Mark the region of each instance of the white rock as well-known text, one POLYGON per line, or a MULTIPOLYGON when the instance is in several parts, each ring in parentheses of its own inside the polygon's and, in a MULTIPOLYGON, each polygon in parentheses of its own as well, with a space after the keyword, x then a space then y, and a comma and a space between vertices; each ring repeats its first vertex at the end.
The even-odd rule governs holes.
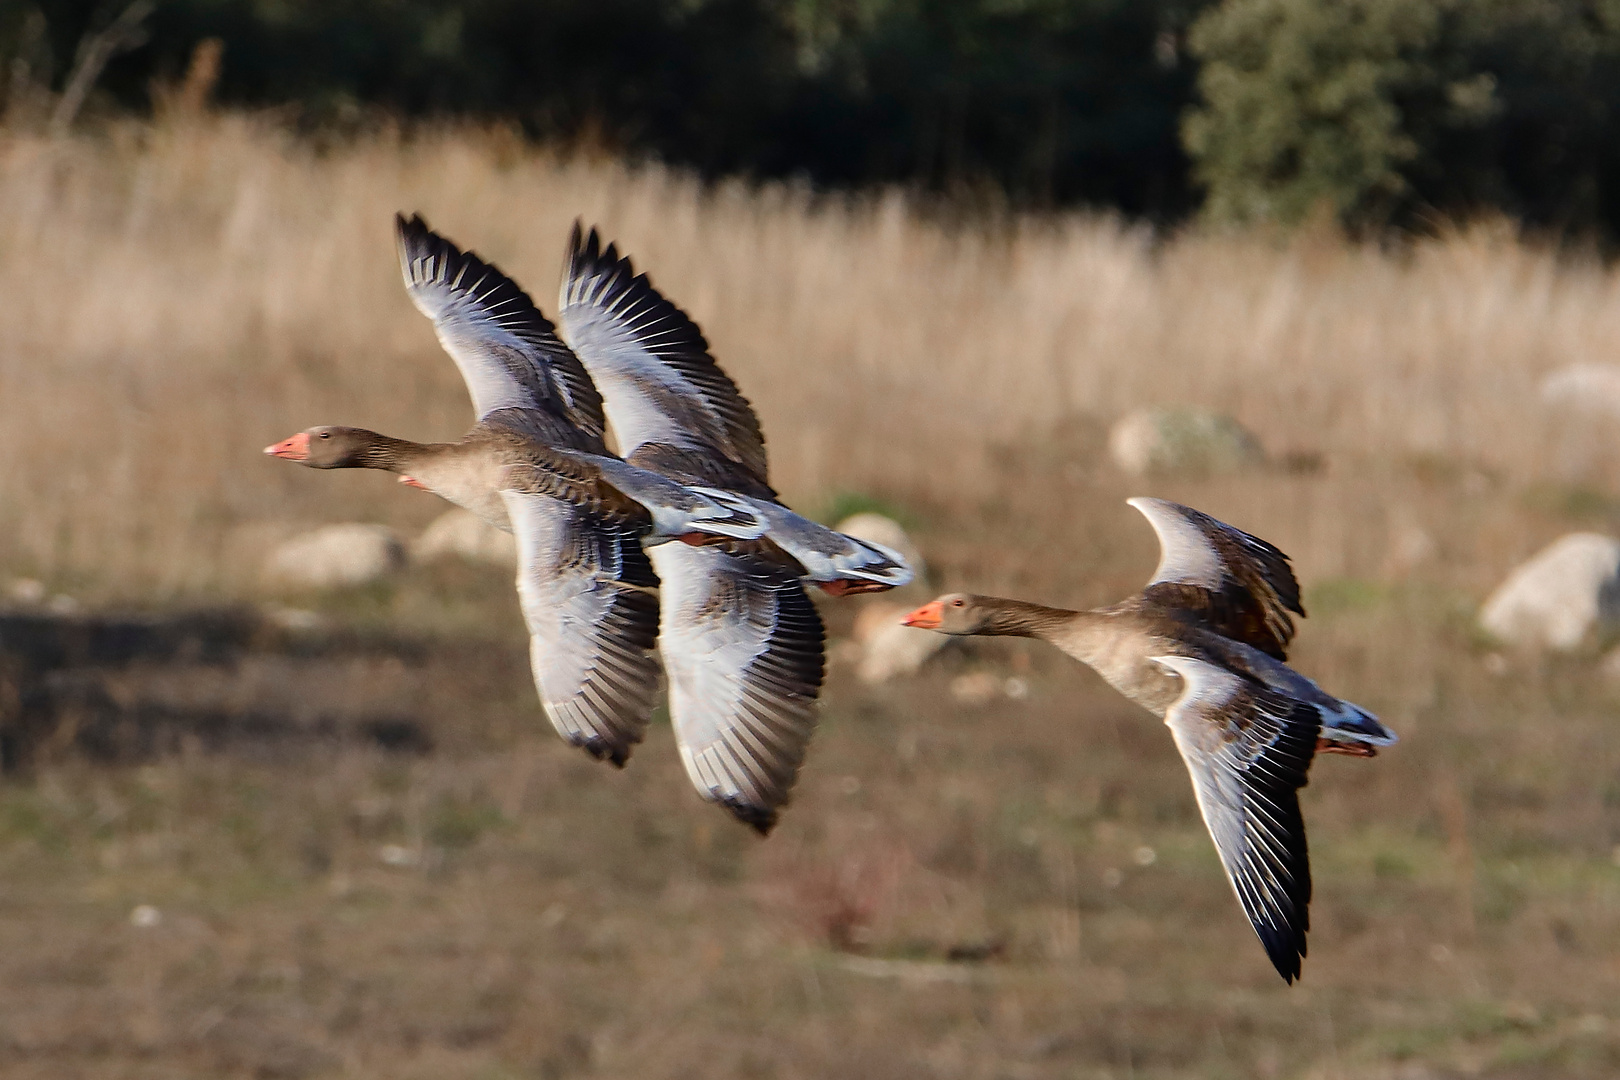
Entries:
POLYGON ((1620 366, 1584 363, 1564 367, 1544 377, 1540 385, 1540 396, 1545 403, 1575 412, 1608 416, 1620 419, 1620 366))
POLYGON ((950 693, 954 699, 965 704, 974 705, 983 705, 1002 693, 1002 680, 987 672, 977 671, 956 676, 949 684, 950 693))
POLYGON ((1223 473, 1238 471, 1264 462, 1264 453, 1257 439, 1235 420, 1222 414, 1186 407, 1153 407, 1134 410, 1114 424, 1108 438, 1109 454, 1117 466, 1128 474, 1138 476, 1155 472, 1223 473))
POLYGON ((1439 546, 1433 535, 1413 521, 1401 521, 1390 527, 1385 565, 1385 572, 1394 576, 1404 576, 1427 564, 1432 563, 1440 554, 1439 546))
POLYGON ((1565 650, 1576 648, 1594 629, 1620 621, 1620 540, 1594 533, 1577 533, 1564 536, 1515 569, 1488 599, 1480 614, 1480 626, 1502 641, 1516 645, 1565 650))
POLYGON ((895 551, 905 558, 915 574, 914 581, 919 582, 925 578, 925 564, 917 545, 897 522, 887 516, 873 512, 862 512, 847 517, 835 526, 835 530, 857 539, 882 545, 895 551))
POLYGON ((31 606, 41 604, 47 597, 47 588, 43 583, 37 580, 28 578, 18 578, 12 580, 6 592, 10 599, 17 603, 31 606))
POLYGON ((277 604, 268 604, 261 607, 261 613, 267 622, 280 629, 297 633, 314 631, 322 629, 328 624, 326 618, 316 611, 277 604))
POLYGON ((394 531, 382 525, 350 523, 314 528, 289 539, 271 551, 265 566, 265 577, 273 583, 292 587, 321 588, 361 585, 381 579, 401 569, 406 563, 405 546, 394 531))
POLYGON ((517 562, 516 540, 512 534, 493 527, 471 512, 456 507, 434 520, 412 545, 412 555, 418 561, 429 561, 456 556, 470 562, 485 564, 505 569, 515 569, 517 562))
POLYGON ((912 609, 911 605, 871 601, 860 610, 854 626, 854 638, 862 650, 857 673, 864 683, 874 684, 913 674, 948 642, 947 637, 934 631, 905 626, 900 620, 912 609))

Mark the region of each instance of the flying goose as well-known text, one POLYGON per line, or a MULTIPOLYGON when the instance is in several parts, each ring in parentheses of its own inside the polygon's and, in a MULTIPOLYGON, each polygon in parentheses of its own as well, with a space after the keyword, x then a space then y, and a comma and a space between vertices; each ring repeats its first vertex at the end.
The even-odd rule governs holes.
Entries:
POLYGON ((757 539, 765 527, 745 504, 721 490, 692 488, 626 464, 606 450, 601 398, 585 370, 521 288, 494 267, 431 231, 419 217, 396 217, 396 230, 405 285, 416 307, 433 321, 439 340, 461 371, 479 419, 459 442, 423 444, 349 427, 314 427, 267 448, 265 453, 315 468, 372 468, 401 474, 402 481, 434 492, 516 535, 520 553, 517 587, 531 640, 531 665, 539 696, 552 723, 567 741, 621 767, 644 734, 656 697, 657 580, 641 543, 680 539, 690 544, 757 539))
POLYGON ((769 483, 765 440, 752 406, 714 360, 698 326, 592 230, 586 237, 577 223, 570 241, 558 313, 562 333, 599 387, 618 448, 628 462, 680 483, 721 490, 739 499, 765 523, 769 533, 760 541, 705 547, 667 546, 651 552, 662 586, 661 651, 669 683, 672 720, 689 777, 700 793, 762 833, 769 833, 790 793, 815 726, 815 706, 824 672, 823 625, 801 582, 809 580, 834 595, 883 590, 907 583, 912 575, 900 554, 822 527, 788 510, 769 483))
POLYGON ((941 596, 907 616, 904 623, 954 635, 1006 635, 1042 638, 1091 667, 1128 698, 1165 720, 1191 775, 1199 808, 1239 901, 1278 972, 1291 984, 1299 975, 1306 950, 1311 882, 1305 831, 1297 796, 1316 751, 1371 757, 1398 738, 1366 710, 1331 696, 1283 662, 1295 629, 1291 614, 1305 615, 1287 556, 1274 546, 1190 508, 1156 498, 1127 500, 1149 520, 1161 544, 1161 560, 1144 592, 1110 607, 1079 612, 1006 599, 957 593, 941 596))

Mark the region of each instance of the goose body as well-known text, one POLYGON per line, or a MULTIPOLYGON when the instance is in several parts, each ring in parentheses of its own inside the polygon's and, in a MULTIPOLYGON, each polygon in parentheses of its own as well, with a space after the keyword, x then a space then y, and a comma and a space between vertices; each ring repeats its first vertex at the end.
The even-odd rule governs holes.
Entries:
POLYGON ((1198 804, 1237 897, 1276 969, 1289 983, 1298 977, 1306 951, 1311 883, 1305 832, 1296 794, 1317 751, 1370 757, 1397 738, 1368 711, 1334 697, 1284 662, 1295 630, 1291 615, 1304 615, 1297 584, 1284 554, 1270 544, 1192 509, 1162 500, 1139 498, 1128 501, 1146 516, 1161 541, 1161 560, 1148 586, 1138 595, 1104 609, 1076 611, 993 597, 950 593, 916 610, 906 623, 955 635, 1001 635, 1039 637, 1094 669, 1116 690, 1166 723, 1191 774, 1198 804))
POLYGON ((457 443, 418 443, 351 427, 314 427, 267 448, 266 453, 316 468, 370 468, 396 473, 406 482, 432 491, 517 536, 520 558, 516 583, 531 641, 531 664, 538 694, 560 735, 597 757, 622 765, 645 732, 656 696, 659 669, 652 653, 658 625, 657 579, 641 541, 743 542, 760 538, 766 526, 738 499, 717 489, 696 490, 627 464, 607 451, 602 400, 585 369, 520 287, 494 267, 431 231, 420 218, 398 218, 396 232, 404 283, 415 306, 432 320, 439 340, 464 377, 478 419, 457 443))
POLYGON ((627 462, 673 482, 733 497, 765 524, 763 537, 702 547, 671 545, 650 552, 663 586, 661 652, 669 685, 672 722, 689 777, 699 792, 762 833, 770 831, 788 800, 816 724, 815 708, 824 672, 824 630, 804 585, 812 582, 833 595, 887 589, 910 581, 911 571, 897 553, 825 528, 785 507, 770 484, 764 437, 751 405, 713 358, 697 325, 592 231, 587 238, 576 225, 566 262, 557 318, 564 336, 602 391, 605 413, 627 462))

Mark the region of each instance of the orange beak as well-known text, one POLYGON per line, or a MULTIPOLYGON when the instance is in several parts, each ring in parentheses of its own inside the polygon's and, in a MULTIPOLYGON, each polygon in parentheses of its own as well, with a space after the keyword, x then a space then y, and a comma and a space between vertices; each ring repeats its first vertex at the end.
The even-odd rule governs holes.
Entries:
POLYGON ((307 460, 309 456, 310 435, 306 432, 300 432, 280 442, 265 448, 264 453, 271 456, 288 460, 299 461, 307 460))
POLYGON ((928 629, 937 629, 942 625, 943 611, 943 601, 935 600, 917 609, 903 618, 902 624, 906 626, 928 629))

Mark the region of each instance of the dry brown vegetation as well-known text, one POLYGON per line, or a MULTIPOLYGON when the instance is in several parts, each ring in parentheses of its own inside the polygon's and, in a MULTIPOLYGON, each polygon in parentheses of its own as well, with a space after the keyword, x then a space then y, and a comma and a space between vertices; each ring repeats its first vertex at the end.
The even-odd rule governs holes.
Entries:
POLYGON ((0 578, 29 574, 87 599, 145 606, 256 598, 256 538, 300 522, 361 518, 415 528, 442 506, 370 474, 314 474, 262 459, 260 446, 312 423, 348 422, 419 438, 454 436, 469 420, 460 380, 400 291, 388 228, 395 209, 413 210, 507 268, 549 308, 564 236, 576 215, 600 224, 693 313, 764 418, 780 487, 809 509, 857 492, 909 517, 939 583, 1083 605, 1134 589, 1154 562, 1151 535, 1120 500, 1145 491, 1192 503, 1272 540, 1294 555, 1307 595, 1298 667, 1386 718, 1406 740, 1376 762, 1319 761, 1304 797, 1319 895, 1303 984, 1284 988, 1240 921, 1165 733, 1075 665, 1030 646, 995 643, 953 651, 919 677, 873 690, 835 665, 821 735, 796 803, 772 839, 760 844, 689 793, 663 725, 622 775, 594 765, 550 737, 526 683, 516 605, 500 575, 443 567, 364 593, 302 598, 375 645, 354 653, 318 643, 217 668, 135 668, 110 677, 109 700, 257 710, 404 710, 433 732, 432 752, 398 754, 328 739, 307 749, 179 740, 179 753, 99 765, 61 748, 0 785, 0 1063, 13 1076, 689 1077, 1602 1077, 1620 1072, 1620 739, 1612 729, 1620 693, 1593 653, 1554 663, 1494 655, 1470 630, 1472 608, 1511 564, 1562 531, 1613 524, 1617 430, 1543 408, 1534 387, 1548 369, 1620 353, 1620 276, 1597 262, 1539 249, 1492 225, 1386 252, 1311 233, 1289 242, 1201 234, 1162 239, 1101 219, 1058 216, 952 226, 913 212, 899 196, 833 200, 790 189, 702 188, 677 174, 539 154, 497 133, 423 132, 314 148, 253 119, 223 116, 57 143, 0 135, 0 578), (1129 406, 1168 401, 1223 408, 1258 430, 1279 466, 1236 477, 1129 482, 1102 460, 1105 425, 1129 406), (1028 697, 970 705, 948 690, 967 671, 1026 680, 1028 697), (162 913, 152 927, 129 922, 142 903, 162 913))

